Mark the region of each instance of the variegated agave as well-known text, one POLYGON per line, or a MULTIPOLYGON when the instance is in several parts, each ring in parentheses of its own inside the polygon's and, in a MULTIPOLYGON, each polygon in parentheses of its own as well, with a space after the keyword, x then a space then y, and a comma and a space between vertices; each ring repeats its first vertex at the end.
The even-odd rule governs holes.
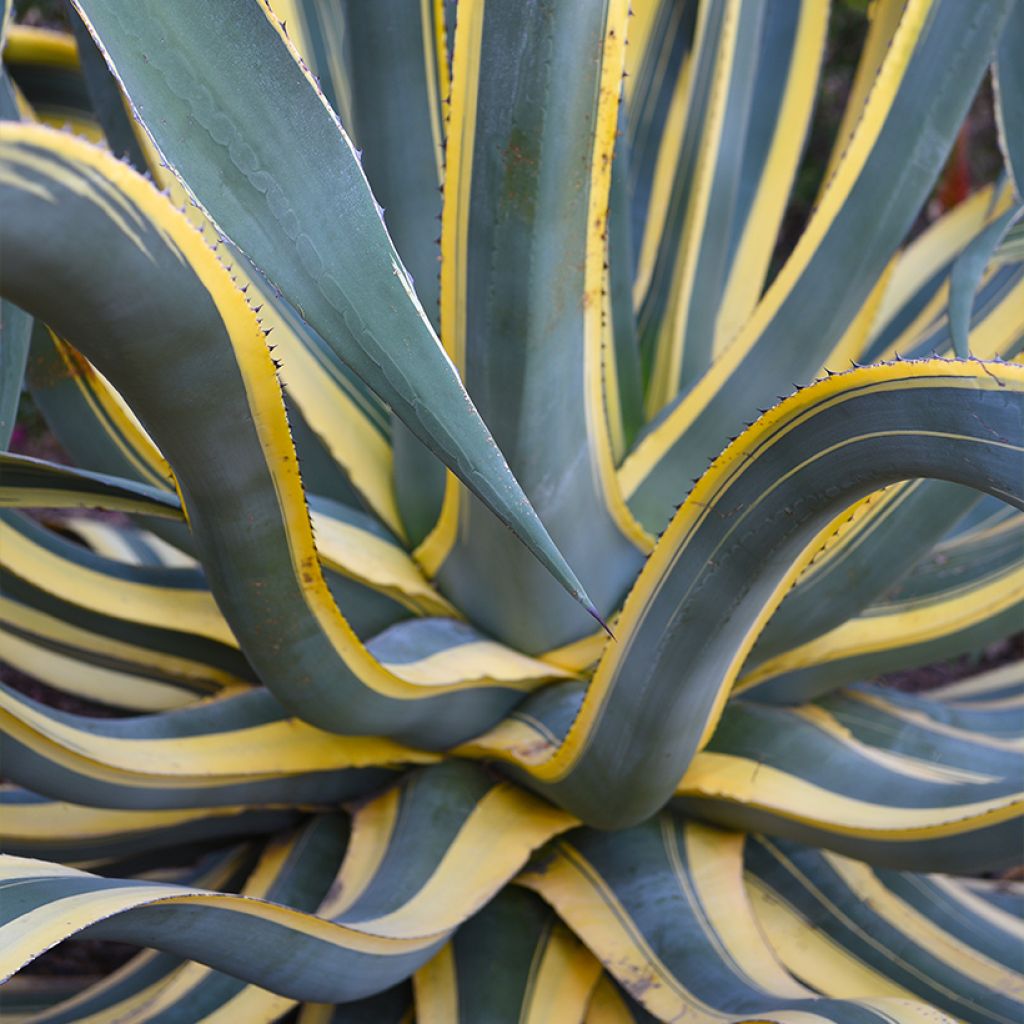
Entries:
POLYGON ((3 455, 3 642, 8 662, 54 688, 131 713, 108 718, 66 713, 5 687, 1 959, 7 976, 70 935, 150 946, 105 980, 17 977, 2 990, 4 1020, 274 1021, 299 1004, 298 1021, 907 1021, 1020 1019, 1020 888, 969 878, 1019 857, 1023 671, 1014 664, 918 697, 870 684, 877 674, 976 649, 1016 628, 1024 585, 1022 440, 1024 277, 1016 219, 1024 164, 1024 4, 1010 0, 877 0, 824 187, 800 241, 776 274, 768 269, 812 112, 829 14, 826 0, 632 0, 476 0, 108 0, 74 0, 77 39, 16 26, 8 29, 0 149, 4 447, 22 382, 79 468, 3 455), (1009 173, 903 244, 990 65, 1009 173), (119 510, 134 519, 66 513, 55 530, 11 508, 119 510), (610 641, 580 606, 611 623, 610 641))

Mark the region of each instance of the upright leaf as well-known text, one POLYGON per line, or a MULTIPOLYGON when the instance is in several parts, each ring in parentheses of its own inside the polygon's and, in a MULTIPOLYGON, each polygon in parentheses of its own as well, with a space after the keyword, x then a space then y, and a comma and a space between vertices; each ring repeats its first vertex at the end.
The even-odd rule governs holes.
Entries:
POLYGON ((111 0, 76 0, 76 6, 98 41, 151 136, 215 221, 362 379, 511 527, 559 580, 589 610, 592 605, 534 513, 475 410, 429 324, 393 246, 348 137, 264 3, 231 0, 213 5, 197 0, 168 5, 157 0, 143 0, 129 11, 111 0), (276 83, 272 91, 261 86, 267 79, 276 83))

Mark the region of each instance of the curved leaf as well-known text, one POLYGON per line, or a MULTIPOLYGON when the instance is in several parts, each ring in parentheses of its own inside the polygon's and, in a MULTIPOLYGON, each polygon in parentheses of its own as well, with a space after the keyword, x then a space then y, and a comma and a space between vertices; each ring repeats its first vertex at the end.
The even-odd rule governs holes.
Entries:
POLYGON ((160 714, 118 719, 97 719, 55 711, 5 687, 0 690, 0 725, 5 739, 2 762, 5 775, 17 783, 60 801, 127 810, 166 810, 260 804, 331 803, 362 796, 388 782, 395 773, 382 765, 433 760, 435 756, 375 739, 342 739, 290 719, 264 690, 257 689, 160 714))
POLYGON ((810 850, 789 842, 756 838, 749 841, 746 854, 747 884, 759 923, 771 946, 794 974, 829 996, 847 997, 854 993, 922 999, 957 1019, 978 1024, 1008 1024, 1018 1018, 1024 996, 1024 978, 1015 952, 1024 936, 1017 918, 982 904, 959 879, 872 869, 838 855, 810 850))
MULTIPOLYGON (((367 4, 356 1, 327 7, 308 2, 299 4, 308 14, 314 51, 339 49, 338 38, 344 38, 344 75, 350 120, 343 119, 360 151, 362 166, 377 201, 383 206, 385 224, 434 329, 439 329, 439 287, 438 242, 444 162, 445 119, 441 104, 449 97, 448 70, 442 5, 427 1, 402 7, 386 4, 367 4)), ((392 418, 395 495, 412 544, 420 544, 436 521, 444 494, 445 468, 397 417, 392 418)), ((328 60, 334 82, 342 69, 328 60)))
POLYGON ((911 738, 875 747, 859 741, 824 709, 812 705, 793 709, 771 708, 741 701, 730 703, 707 749, 698 754, 678 785, 676 805, 697 816, 730 827, 782 836, 821 846, 877 864, 922 870, 955 871, 998 869, 1013 864, 1018 856, 1024 812, 1020 752, 993 747, 968 770, 942 764, 956 759, 954 754, 933 764, 899 748, 958 746, 958 739, 918 727, 925 737, 914 737, 914 724, 904 726, 911 738))
MULTIPOLYGON (((700 378, 746 318, 758 298, 808 123, 824 46, 828 7, 820 3, 730 3, 701 6, 688 87, 686 120, 678 154, 673 154, 674 174, 649 286, 642 292, 638 315, 640 334, 650 368, 647 407, 649 417, 700 378), (719 319, 731 320, 728 337, 719 340, 719 319)), ((650 246, 645 236, 641 250, 641 276, 650 246)))
POLYGON ((122 381, 141 417, 175 467, 196 550, 213 594, 261 678, 299 715, 340 732, 414 737, 417 743, 442 746, 474 734, 501 717, 517 698, 520 688, 499 682, 440 681, 429 688, 412 685, 387 670, 368 652, 334 604, 318 567, 307 508, 273 365, 256 318, 199 235, 145 181, 111 157, 77 141, 38 128, 3 125, 0 218, 4 238, 19 245, 23 257, 2 263, 0 285, 50 317, 56 329, 107 367, 115 384, 122 381), (62 235, 104 247, 106 259, 67 281, 66 246, 54 243, 62 235), (120 304, 114 288, 131 279, 150 299, 143 308, 120 304), (161 377, 151 374, 154 350, 167 355, 161 377))
POLYGON ((814 550, 807 545, 844 508, 889 481, 932 475, 990 491, 1020 507, 1024 499, 1024 449, 1020 444, 1024 411, 1024 371, 1011 365, 931 361, 864 368, 828 378, 780 404, 739 437, 702 477, 667 528, 626 601, 616 626, 618 641, 607 645, 578 717, 557 752, 540 763, 525 764, 516 775, 589 823, 614 828, 642 820, 663 805, 696 750, 708 741, 738 671, 758 633, 814 550))
POLYGON ((893 1000, 838 1001, 818 998, 783 970, 757 926, 742 881, 743 837, 665 815, 616 834, 580 829, 538 853, 518 881, 542 895, 581 938, 628 993, 658 1019, 706 1022, 743 1019, 786 1022, 792 1012, 830 1021, 915 1020, 935 1009, 893 1000))
POLYGON ((298 1013, 295 1024, 410 1024, 412 1008, 412 989, 409 983, 402 984, 366 999, 336 1005, 309 1003, 303 1004, 298 1013))
MULTIPOLYGON (((979 492, 943 481, 915 479, 869 496, 827 527, 829 535, 819 553, 815 555, 760 634, 744 669, 744 676, 757 668, 761 663, 830 631, 864 610, 929 553, 939 538, 979 502, 979 492)), ((770 688, 765 688, 757 699, 774 703, 770 688)))
POLYGON ((949 310, 950 330, 954 350, 959 357, 966 358, 971 354, 968 336, 975 293, 984 271, 993 253, 1007 233, 1024 213, 1024 204, 1009 209, 978 235, 964 250, 953 265, 950 276, 949 310))
POLYGON ((768 660, 739 678, 735 691, 751 699, 781 704, 808 700, 850 682, 909 667, 936 662, 975 650, 1013 633, 1018 628, 1024 606, 1024 517, 1016 515, 996 526, 980 528, 940 544, 883 598, 854 618, 808 642, 768 660))
POLYGON ((0 838, 5 852, 18 856, 60 861, 64 864, 86 868, 126 859, 142 853, 237 837, 255 836, 283 831, 296 820, 295 811, 283 808, 223 807, 149 811, 104 809, 49 799, 16 786, 0 786, 0 838))
POLYGON ((0 507, 96 508, 181 519, 183 514, 177 497, 165 490, 125 479, 64 466, 41 459, 5 452, 0 454, 0 507))
POLYGON ((171 469, 147 432, 110 383, 91 363, 64 341, 57 337, 41 322, 36 322, 33 332, 26 381, 33 399, 62 446, 77 463, 90 471, 120 477, 175 495, 175 483, 171 469))
MULTIPOLYGON (((309 499, 312 524, 316 534, 318 555, 328 575, 328 581, 341 603, 355 609, 355 627, 361 635, 392 623, 366 617, 366 594, 358 595, 335 577, 340 575, 386 595, 420 615, 456 615, 454 608, 428 583, 416 564, 388 533, 366 515, 335 502, 313 496, 309 499)), ((126 479, 100 474, 9 453, 0 453, 0 507, 94 508, 184 519, 179 500, 171 493, 126 479)))
POLYGON ((799 243, 741 331, 708 373, 672 406, 635 448, 620 470, 620 482, 634 512, 649 529, 660 529, 688 482, 741 426, 743 410, 767 406, 781 393, 815 374, 863 307, 931 189, 944 152, 951 144, 988 62, 1009 9, 1009 4, 966 5, 957 0, 913 0, 901 7, 901 19, 855 131, 799 243), (844 282, 840 293, 833 287, 838 279, 844 282))
POLYGON ((537 846, 572 824, 572 819, 506 783, 495 783, 476 767, 450 762, 422 772, 355 812, 350 844, 315 916, 262 900, 207 892, 186 886, 98 877, 58 865, 7 856, 0 859, 6 894, 0 916, 0 974, 5 977, 68 935, 114 939, 180 954, 290 998, 321 1002, 345 1002, 381 992, 412 973, 432 955, 456 927, 492 897, 537 846), (496 849, 493 843, 494 828, 502 828, 506 840, 496 849), (291 955, 280 957, 281 944, 286 944, 291 955))
POLYGON ((1005 189, 987 186, 976 191, 930 224, 894 258, 892 271, 871 328, 869 342, 858 356, 861 362, 875 362, 883 352, 888 352, 895 341, 913 329, 915 323, 927 322, 934 317, 936 309, 947 301, 949 271, 956 257, 1001 209, 1008 200, 1005 189))

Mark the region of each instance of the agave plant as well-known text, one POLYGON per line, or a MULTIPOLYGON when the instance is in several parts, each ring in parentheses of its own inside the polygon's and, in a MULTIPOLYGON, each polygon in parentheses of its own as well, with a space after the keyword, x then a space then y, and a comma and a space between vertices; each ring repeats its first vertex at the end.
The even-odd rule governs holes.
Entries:
POLYGON ((2 991, 4 1020, 274 1021, 295 1010, 298 1021, 935 1021, 1011 1022, 1020 1016, 1020 885, 990 878, 1020 859, 1024 669, 1013 663, 917 696, 872 683, 880 674, 977 650, 1018 628, 1024 585, 1024 367, 1024 257, 1016 223, 1024 178, 1024 4, 1010 0, 877 0, 817 204, 791 255, 771 266, 818 90, 829 16, 826 0, 632 0, 365 2, 358 0, 72 0, 73 36, 10 24, 6 33, 0 156, 3 446, 8 448, 21 382, 76 466, 3 454, 1 628, 7 661, 48 688, 89 702, 74 713, 4 686, 0 957, 6 978, 68 937, 147 946, 107 978, 15 976, 2 991), (1007 173, 909 237, 982 80, 992 67, 1007 173))

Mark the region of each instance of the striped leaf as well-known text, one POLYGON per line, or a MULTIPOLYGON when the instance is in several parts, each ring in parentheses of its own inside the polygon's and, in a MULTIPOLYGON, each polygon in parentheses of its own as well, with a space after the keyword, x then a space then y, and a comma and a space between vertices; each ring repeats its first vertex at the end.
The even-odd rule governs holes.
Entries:
POLYGON ((743 837, 665 815, 616 834, 582 829, 552 844, 536 856, 517 881, 542 895, 579 936, 629 994, 660 1020, 690 1019, 703 1022, 742 1019, 780 1021, 810 1017, 829 1021, 917 1020, 936 1011, 918 1003, 870 999, 847 1002, 818 998, 783 969, 757 926, 742 881, 743 837))
POLYGON ((125 379, 131 400, 175 468, 194 543, 216 600, 261 678, 300 716, 340 732, 415 737, 418 742, 440 745, 470 736, 501 717, 517 698, 517 690, 494 680, 482 695, 466 691, 467 682, 451 680, 426 690, 389 673, 365 648, 335 606, 318 567, 306 504, 271 359, 255 316, 197 232, 144 181, 124 165, 90 147, 42 129, 4 125, 3 159, 13 170, 0 189, 4 235, 27 249, 22 260, 4 262, 0 285, 50 313, 56 328, 109 368, 112 380, 125 379), (96 279, 68 281, 55 310, 53 276, 69 270, 64 247, 45 243, 69 233, 107 247, 108 261, 92 266, 96 279), (154 274, 153 303, 142 309, 119 305, 111 292, 115 251, 125 263, 124 274, 154 274), (150 373, 152 353, 171 353, 160 379, 150 373), (133 213, 122 215, 101 196, 115 194, 133 213), (50 217, 52 232, 41 229, 50 217), (188 358, 201 349, 201 361, 188 358))
POLYGON ((18 405, 20 400, 25 367, 27 361, 32 328, 32 317, 12 303, 0 298, 0 448, 6 449, 9 445, 14 429, 18 405))
POLYGON ((844 998, 851 994, 922 999, 959 1020, 988 1024, 1008 1024, 1019 1017, 1024 1000, 1024 979, 1016 953, 1024 936, 1018 919, 978 898, 961 879, 874 869, 836 854, 811 850, 784 840, 750 839, 746 852, 747 886, 762 932, 791 973, 829 996, 844 998))
POLYGON ((709 746, 697 756, 678 785, 676 805, 697 816, 730 827, 781 836, 821 846, 877 864, 922 870, 953 871, 996 869, 1012 865, 1018 858, 1024 811, 1019 752, 992 746, 970 769, 955 767, 956 754, 923 761, 918 755, 922 747, 957 748, 960 738, 908 722, 895 738, 888 735, 877 747, 861 741, 823 708, 812 705, 793 709, 771 708, 741 701, 729 705, 709 746))
POLYGON ((459 928, 452 941, 414 975, 416 1019, 424 1024, 469 1024, 484 1020, 500 1024, 581 1022, 601 966, 540 899, 524 890, 510 887, 498 895, 489 905, 459 928))
POLYGON ((0 455, 0 507, 17 508, 45 507, 52 508, 97 508, 179 519, 183 518, 179 501, 168 491, 126 479, 67 467, 40 459, 5 452, 0 455))
POLYGON ((996 249, 1024 212, 1024 204, 1012 207, 996 219, 969 244, 953 265, 950 276, 949 311, 949 321, 954 351, 961 359, 970 356, 969 334, 972 326, 972 312, 977 288, 986 267, 996 249))
POLYGON ((224 807, 150 811, 105 809, 50 799, 6 783, 0 789, 0 838, 5 852, 18 856, 59 861, 64 864, 86 868, 118 862, 156 851, 173 851, 237 837, 241 838, 283 831, 296 820, 296 812, 283 808, 224 807))
MULTIPOLYGON (((571 563, 589 566, 587 585, 602 616, 613 611, 639 566, 647 535, 634 523, 617 490, 601 389, 607 211, 628 8, 623 0, 600 3, 540 3, 527 13, 498 4, 468 3, 459 8, 451 98, 441 244, 441 332, 448 350, 516 475, 571 563)), ((420 561, 461 607, 472 607, 477 621, 496 636, 525 650, 538 651, 576 639, 591 625, 514 544, 506 531, 450 477, 440 519, 416 552, 420 561)))
POLYGON ((931 361, 865 368, 825 379, 779 405, 738 438, 699 481, 666 530, 631 591, 616 625, 618 642, 607 645, 578 717, 556 753, 524 767, 518 776, 588 822, 616 828, 645 818, 662 806, 697 749, 707 743, 735 678, 759 631, 811 555, 810 542, 844 508, 889 481, 930 475, 988 490, 1021 507, 1024 455, 1019 444, 1024 402, 1024 374, 1010 365, 931 361))
MULTIPOLYGON (((810 117, 824 45, 828 11, 826 3, 733 2, 700 5, 685 89, 685 119, 674 152, 665 153, 671 175, 657 175, 638 268, 639 329, 650 371, 646 410, 651 417, 676 395, 700 379, 752 311, 761 288, 810 117)), ((667 133, 666 150, 676 140, 667 133)))
POLYGON ((300 1007, 296 1020, 298 1024, 412 1024, 412 991, 410 983, 402 983, 375 996, 338 1005, 307 1003, 300 1007))
MULTIPOLYGON (((816 638, 864 611, 928 554, 940 538, 979 503, 980 497, 976 491, 939 480, 914 480, 872 494, 829 524, 816 545, 819 550, 760 634, 744 669, 744 676, 755 670, 762 662, 816 638)), ((757 699, 773 703, 770 688, 764 688, 757 699)))
MULTIPOLYGON (((453 607, 427 581, 416 564, 385 530, 367 515, 326 499, 309 496, 311 521, 316 534, 317 551, 329 584, 340 605, 354 612, 353 621, 359 635, 378 631, 396 620, 383 618, 385 613, 367 616, 372 597, 343 581, 351 580, 387 596, 417 614, 455 615, 453 607)), ((97 508, 185 520, 177 495, 123 478, 88 472, 32 458, 5 453, 0 455, 0 507, 33 508, 97 508)))
POLYGON ((523 865, 532 850, 573 823, 567 816, 506 784, 495 783, 473 766, 451 763, 432 768, 356 811, 350 843, 315 916, 269 901, 208 892, 187 886, 141 880, 107 879, 47 862, 8 856, 0 858, 0 872, 7 893, 0 916, 0 975, 5 977, 64 937, 77 935, 146 945, 189 958, 286 997, 317 1002, 345 1002, 381 992, 397 983, 429 959, 458 924, 475 912, 523 865), (495 826, 504 829, 505 841, 497 851, 492 844, 495 826), (279 957, 281 943, 287 943, 291 957, 279 957))
MULTIPOLYGON (((184 961, 179 957, 150 950, 138 954, 107 977, 97 980, 88 979, 74 991, 49 1001, 45 1007, 40 1007, 39 1024, 67 1024, 71 1021, 86 1019, 93 1013, 101 1017, 111 1007, 120 1013, 144 1011, 149 997, 160 988, 162 981, 184 961)), ((201 887, 235 893, 245 882, 255 863, 254 851, 244 846, 209 855, 201 860, 198 866, 188 871, 177 873, 181 882, 201 887)), ((17 975, 5 985, 5 995, 10 988, 31 975, 17 975)))
POLYGON ((266 5, 237 0, 213 6, 202 3, 168 6, 148 0, 128 16, 109 0, 84 0, 76 4, 154 140, 224 232, 249 256, 348 365, 514 530, 563 585, 589 609, 590 602, 529 505, 441 349, 385 229, 351 143, 266 5), (345 225, 345 244, 340 246, 334 225, 345 225), (272 92, 258 86, 268 77, 276 83, 272 92), (195 122, 213 129, 195 134, 195 122), (207 80, 195 78, 202 68, 207 80))
POLYGON ((864 112, 797 247, 740 332, 711 370, 672 406, 635 448, 620 470, 620 482, 634 512, 651 529, 663 526, 686 481, 697 475, 740 426, 745 411, 769 405, 777 395, 812 376, 824 365, 871 293, 934 183, 944 151, 951 146, 1008 13, 1008 4, 965 5, 956 0, 917 0, 903 5, 893 44, 886 52, 864 112))
POLYGON ((940 544, 883 598, 854 618, 808 642, 768 660, 739 678, 736 691, 746 697, 778 704, 804 701, 850 682, 922 664, 937 662, 976 650, 1017 631, 1024 606, 1024 518, 1017 514, 993 526, 984 525, 940 544))

